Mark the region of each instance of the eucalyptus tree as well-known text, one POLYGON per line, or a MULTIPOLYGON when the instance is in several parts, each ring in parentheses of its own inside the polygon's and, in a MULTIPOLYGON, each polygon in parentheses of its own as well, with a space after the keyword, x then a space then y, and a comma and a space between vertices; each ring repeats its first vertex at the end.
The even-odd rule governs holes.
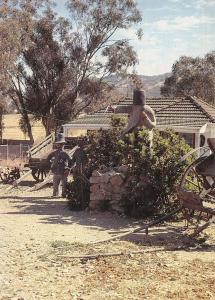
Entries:
MULTIPOLYGON (((119 38, 118 32, 128 29, 141 21, 141 15, 134 0, 69 0, 67 6, 69 15, 67 19, 57 16, 50 7, 46 11, 40 18, 33 16, 27 45, 22 47, 16 63, 16 73, 10 79, 13 86, 9 92, 17 106, 17 97, 23 105, 23 112, 30 114, 37 119, 41 119, 47 134, 59 127, 65 121, 76 116, 82 110, 100 98, 103 91, 109 88, 105 80, 109 74, 126 75, 137 62, 137 55, 127 39, 119 38)), ((23 117, 23 126, 27 125, 27 120, 23 117)), ((141 30, 136 33, 141 36, 141 30)))
MULTIPOLYGON (((58 18, 50 9, 43 18, 38 21, 32 36, 33 44, 24 53, 24 62, 32 72, 29 76, 23 72, 26 84, 26 96, 28 100, 29 111, 33 111, 35 118, 41 118, 47 134, 56 129, 63 123, 71 118, 74 118, 81 111, 88 106, 93 104, 99 99, 103 99, 103 92, 108 90, 109 87, 105 80, 108 75, 115 74, 123 76, 127 73, 130 67, 134 66, 137 62, 137 57, 135 52, 126 39, 120 39, 116 37, 117 30, 123 29, 127 29, 131 26, 139 23, 141 17, 136 5, 135 1, 112 1, 108 0, 99 1, 92 0, 88 1, 68 1, 67 6, 70 14, 68 20, 62 17, 58 18)), ((27 69, 23 66, 23 70, 27 69)))
MULTIPOLYGON (((126 38, 119 38, 118 32, 124 31, 126 36, 126 30, 133 26, 138 24, 141 20, 141 14, 137 7, 136 1, 130 0, 69 0, 67 5, 70 15, 70 23, 72 27, 70 34, 66 39, 65 48, 68 55, 68 63, 72 66, 73 72, 73 76, 72 80, 73 84, 71 104, 75 103, 78 95, 82 96, 82 107, 87 105, 99 94, 95 92, 92 98, 90 86, 92 85, 97 91, 106 77, 112 74, 123 75, 127 74, 130 67, 134 66, 138 62, 136 53, 126 38)), ((136 33, 140 38, 141 34, 141 29, 136 33)))
POLYGON ((164 84, 161 88, 161 94, 167 96, 175 96, 188 95, 195 96, 201 98, 211 104, 215 105, 215 51, 206 54, 203 58, 197 57, 196 58, 183 56, 172 66, 172 73, 170 77, 166 78, 164 84))
POLYGON ((25 129, 32 143, 33 141, 33 136, 29 116, 26 110, 26 102, 23 91, 22 83, 20 82, 19 67, 19 63, 22 57, 23 52, 31 43, 31 36, 37 14, 37 10, 40 9, 49 7, 49 0, 0 0, 0 90, 6 98, 10 97, 13 101, 18 111, 22 117, 25 129))

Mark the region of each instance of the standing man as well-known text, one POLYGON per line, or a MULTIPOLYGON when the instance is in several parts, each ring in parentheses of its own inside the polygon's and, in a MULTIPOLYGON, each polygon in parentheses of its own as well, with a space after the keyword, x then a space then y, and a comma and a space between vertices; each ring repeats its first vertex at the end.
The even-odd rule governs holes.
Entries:
POLYGON ((63 135, 62 134, 58 134, 57 138, 54 144, 56 148, 56 150, 49 154, 47 158, 48 160, 51 164, 51 170, 53 174, 53 197, 55 197, 59 196, 59 189, 60 181, 62 184, 62 197, 66 197, 67 179, 70 172, 70 170, 72 162, 70 157, 63 149, 66 142, 63 135))

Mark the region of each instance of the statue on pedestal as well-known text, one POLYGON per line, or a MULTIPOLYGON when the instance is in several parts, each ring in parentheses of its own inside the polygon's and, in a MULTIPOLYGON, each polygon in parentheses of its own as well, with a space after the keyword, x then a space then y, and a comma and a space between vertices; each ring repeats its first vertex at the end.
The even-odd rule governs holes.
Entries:
POLYGON ((130 114, 127 126, 124 131, 124 134, 130 133, 134 131, 136 128, 141 127, 139 128, 144 127, 150 130, 151 130, 156 127, 156 119, 154 110, 148 105, 146 105, 146 102, 145 91, 136 89, 133 93, 133 104, 131 114, 130 114))

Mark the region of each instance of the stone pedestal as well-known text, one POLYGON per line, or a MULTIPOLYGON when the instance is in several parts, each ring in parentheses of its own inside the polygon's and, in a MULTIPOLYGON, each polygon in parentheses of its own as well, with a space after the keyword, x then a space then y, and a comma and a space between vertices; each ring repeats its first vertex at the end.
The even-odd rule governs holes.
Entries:
POLYGON ((89 206, 91 210, 101 210, 105 207, 112 211, 118 212, 119 213, 123 213, 123 209, 120 205, 120 202, 123 192, 124 194, 126 183, 125 184, 127 168, 126 166, 122 166, 115 171, 110 171, 103 173, 97 172, 99 171, 94 171, 90 180, 91 185, 90 190, 91 194, 90 195, 90 201, 89 206))

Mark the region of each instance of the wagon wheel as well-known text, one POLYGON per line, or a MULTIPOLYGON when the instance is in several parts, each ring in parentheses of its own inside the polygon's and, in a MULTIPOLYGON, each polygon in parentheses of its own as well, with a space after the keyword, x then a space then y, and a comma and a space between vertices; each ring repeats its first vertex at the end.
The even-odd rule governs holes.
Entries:
POLYGON ((214 177, 201 175, 197 170, 198 165, 206 158, 202 158, 198 159, 194 162, 186 169, 184 174, 181 180, 180 187, 186 191, 190 191, 199 195, 204 201, 208 202, 215 203, 215 179, 214 177))
POLYGON ((11 183, 20 178, 20 169, 16 167, 12 168, 9 168, 9 166, 6 170, 0 171, 0 178, 3 183, 8 184, 6 183, 11 183))
MULTIPOLYGON (((191 164, 186 170, 181 180, 180 187, 184 190, 191 192, 200 196, 203 200, 203 202, 209 203, 210 207, 213 203, 213 208, 215 204, 215 178, 207 176, 207 177, 197 172, 197 166, 206 158, 202 157, 191 164)), ((187 222, 187 225, 190 225, 194 226, 194 232, 198 231, 198 228, 204 227, 211 217, 212 216, 194 209, 184 208, 183 207, 182 212, 184 217, 187 222)))
POLYGON ((32 169, 32 175, 35 180, 37 181, 35 182, 40 182, 44 181, 44 180, 46 177, 48 173, 49 172, 45 169, 42 169, 38 168, 36 169, 32 169))

